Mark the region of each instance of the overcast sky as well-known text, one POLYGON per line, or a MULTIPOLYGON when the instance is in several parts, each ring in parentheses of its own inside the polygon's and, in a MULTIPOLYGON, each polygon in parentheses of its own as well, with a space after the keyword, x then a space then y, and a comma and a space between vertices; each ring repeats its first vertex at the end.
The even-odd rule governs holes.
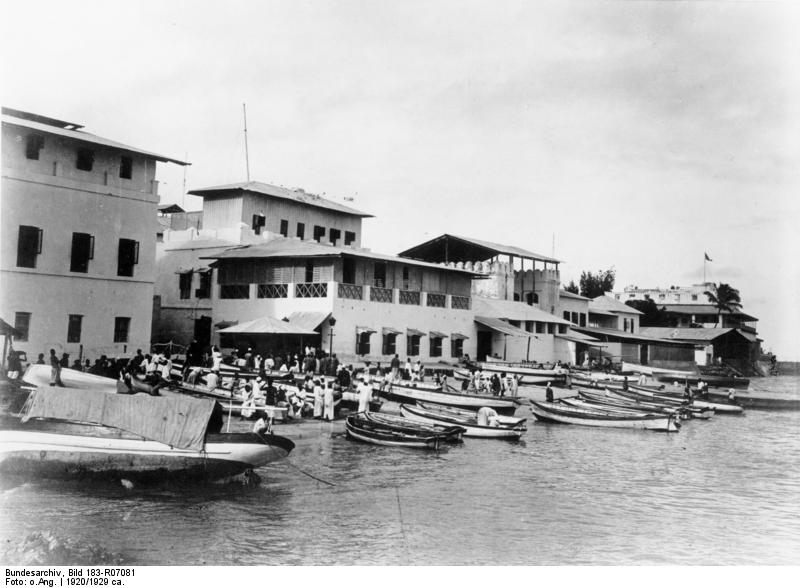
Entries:
MULTIPOLYGON (((377 216, 365 222, 364 245, 391 254, 446 232, 521 246, 562 259, 562 281, 577 280, 582 270, 617 269, 617 286, 664 287, 702 282, 704 251, 710 255, 708 279, 739 288, 747 312, 758 316, 763 345, 785 359, 800 360, 800 273, 798 259, 800 145, 800 11, 788 2, 434 2, 172 1, 28 2, 2 6, 2 104, 83 124, 89 132, 193 163, 186 171, 187 190, 245 180, 242 104, 247 103, 251 179, 323 194, 377 216)), ((183 196, 184 169, 173 165, 160 166, 162 200, 200 209, 201 200, 183 196)))

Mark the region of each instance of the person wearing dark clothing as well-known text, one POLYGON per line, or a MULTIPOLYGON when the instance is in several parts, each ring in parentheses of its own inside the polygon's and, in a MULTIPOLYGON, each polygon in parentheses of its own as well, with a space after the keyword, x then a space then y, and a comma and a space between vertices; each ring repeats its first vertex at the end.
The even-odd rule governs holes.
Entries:
POLYGON ((51 368, 51 373, 50 386, 64 386, 61 380, 61 365, 56 354, 54 349, 50 349, 50 355, 49 360, 51 368))
POLYGON ((624 391, 628 391, 628 379, 625 375, 622 386, 624 391))
POLYGON ((69 368, 69 354, 67 353, 63 353, 59 363, 62 368, 69 368))
POLYGON ((551 386, 551 384, 548 380, 546 387, 546 402, 551 403, 554 401, 554 395, 553 390, 551 386))
POLYGON ((271 379, 267 379, 266 398, 266 404, 270 406, 275 406, 277 399, 277 391, 271 379))
POLYGON ((36 362, 37 365, 43 365, 46 363, 44 358, 44 354, 42 353, 40 353, 36 362))
POLYGON ((71 369, 79 371, 82 371, 82 365, 80 359, 75 359, 71 368, 71 369))
POLYGON ((496 373, 491 376, 491 382, 492 394, 496 396, 500 394, 501 388, 501 384, 499 376, 496 373))
POLYGON ((339 371, 338 383, 344 391, 349 388, 351 383, 351 377, 350 373, 348 369, 345 368, 339 371))

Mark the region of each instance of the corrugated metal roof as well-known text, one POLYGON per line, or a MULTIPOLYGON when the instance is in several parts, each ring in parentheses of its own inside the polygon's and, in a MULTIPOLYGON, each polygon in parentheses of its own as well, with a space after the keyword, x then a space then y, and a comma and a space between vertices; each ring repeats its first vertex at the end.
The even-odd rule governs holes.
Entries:
POLYGON ((189 250, 206 249, 211 249, 218 248, 222 251, 237 244, 236 242, 220 239, 210 238, 208 239, 198 239, 174 242, 175 243, 170 243, 163 249, 166 251, 189 250))
POLYGON ((568 324, 573 324, 567 321, 546 312, 537 307, 528 305, 522 302, 479 297, 473 297, 473 306, 476 313, 484 316, 517 321, 533 321, 549 323, 568 324))
POLYGON ((331 312, 315 311, 295 311, 290 314, 288 318, 290 323, 310 330, 314 330, 318 327, 331 316, 331 312))
POLYGON ((491 317, 475 316, 474 321, 493 330, 508 335, 524 337, 536 337, 535 333, 528 332, 513 326, 497 318, 491 317))
POLYGON ((315 207, 331 210, 345 214, 366 218, 374 216, 317 195, 308 193, 301 189, 290 189, 261 182, 251 181, 197 189, 189 191, 188 194, 200 196, 204 198, 211 198, 224 195, 229 192, 248 192, 292 201, 315 207))
POLYGON ((462 261, 482 261, 499 254, 503 254, 540 261, 545 261, 551 263, 561 263, 560 260, 523 249, 519 247, 490 242, 478 239, 450 234, 444 234, 440 236, 423 243, 410 248, 400 253, 401 256, 415 257, 421 254, 421 257, 427 257, 426 250, 439 247, 438 242, 444 243, 449 240, 457 240, 465 244, 471 245, 477 248, 488 250, 489 254, 482 256, 482 259, 466 259, 462 261))
POLYGON ((320 335, 312 330, 271 316, 267 316, 218 330, 219 333, 242 334, 286 334, 309 335, 320 335))
MULTIPOLYGON (((718 310, 713 304, 697 305, 669 304, 663 305, 657 304, 659 308, 664 308, 669 312, 680 314, 718 314, 718 310)), ((747 320, 758 321, 758 318, 748 315, 740 310, 732 312, 726 311, 722 311, 723 315, 739 316, 747 320)))
POLYGON ((709 328, 685 328, 663 327, 641 327, 639 331, 644 335, 664 339, 669 339, 691 341, 700 341, 707 342, 729 333, 734 329, 728 328, 721 328, 717 329, 709 328))
POLYGON ((314 241, 307 241, 291 238, 276 238, 263 244, 247 245, 230 249, 220 253, 202 257, 208 259, 252 259, 294 257, 331 257, 348 256, 380 260, 425 267, 472 276, 477 275, 470 271, 406 258, 372 252, 362 249, 344 248, 318 243, 314 241))
POLYGON ((562 289, 559 292, 559 297, 574 299, 590 301, 591 299, 562 289))
POLYGON ((601 340, 606 339, 647 343, 654 343, 666 345, 683 346, 690 345, 690 343, 681 342, 672 340, 668 340, 650 336, 611 329, 592 327, 583 327, 573 326, 574 330, 594 336, 601 340))
POLYGON ((605 310, 617 313, 627 313, 631 314, 642 315, 643 313, 638 310, 619 301, 609 296, 602 295, 590 300, 589 305, 590 310, 605 310))
POLYGON ((192 164, 144 150, 107 139, 83 131, 70 129, 44 124, 30 120, 18 118, 3 114, 2 117, 2 123, 30 129, 45 133, 56 135, 92 144, 107 147, 118 150, 147 156, 157 161, 174 163, 185 166, 192 164))

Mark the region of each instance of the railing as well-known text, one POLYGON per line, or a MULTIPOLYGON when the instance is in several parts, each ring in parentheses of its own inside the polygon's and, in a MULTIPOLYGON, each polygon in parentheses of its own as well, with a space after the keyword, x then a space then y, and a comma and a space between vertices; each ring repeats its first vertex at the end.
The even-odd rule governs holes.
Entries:
POLYGON ((420 305, 421 299, 421 295, 419 291, 399 290, 399 304, 416 305, 420 305))
POLYGON ((393 290, 391 289, 383 288, 375 286, 370 287, 370 300, 376 302, 389 303, 393 303, 393 290))
POLYGON ((338 283, 338 294, 339 298, 342 298, 358 300, 363 300, 363 286, 359 285, 350 284, 344 283, 338 283))
POLYGON ((455 309, 470 310, 470 297, 451 295, 451 308, 455 309))
POLYGON ((259 284, 257 290, 257 298, 288 298, 288 284, 259 284))
POLYGON ((446 294, 427 293, 427 307, 433 307, 446 308, 446 294))
POLYGON ((295 296, 297 298, 322 298, 327 297, 327 283, 296 283, 295 296))

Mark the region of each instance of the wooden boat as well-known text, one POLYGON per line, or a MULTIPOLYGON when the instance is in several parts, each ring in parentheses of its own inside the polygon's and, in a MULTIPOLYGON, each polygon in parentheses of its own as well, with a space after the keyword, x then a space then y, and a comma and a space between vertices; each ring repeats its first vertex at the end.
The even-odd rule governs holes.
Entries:
POLYGON ((668 374, 683 377, 690 377, 698 375, 696 371, 675 370, 673 369, 660 368, 627 362, 623 361, 621 371, 624 373, 642 373, 646 375, 652 376, 664 374, 668 374))
POLYGON ((800 396, 787 394, 782 394, 758 391, 736 391, 731 401, 728 392, 708 390, 708 399, 721 403, 733 404, 745 408, 785 410, 800 410, 800 396))
POLYGON ((630 415, 571 407, 562 403, 542 403, 531 401, 531 410, 538 421, 599 427, 632 428, 671 432, 677 432, 681 424, 671 415, 632 414, 630 415))
POLYGON ((619 398, 628 399, 636 404, 670 408, 674 408, 680 412, 685 418, 709 419, 715 414, 714 408, 708 407, 694 406, 691 401, 680 397, 665 395, 637 389, 630 388, 626 390, 606 391, 619 398))
POLYGON ((236 475, 287 456, 295 446, 290 440, 279 436, 251 433, 226 434, 218 432, 222 424, 222 410, 215 401, 174 394, 154 397, 145 394, 123 395, 96 389, 48 387, 34 391, 20 419, 4 418, 0 432, 0 473, 49 477, 96 477, 108 479, 124 478, 133 481, 160 481, 166 479, 216 479, 236 475))
POLYGON ((420 429, 417 434, 409 434, 391 427, 371 421, 358 415, 349 415, 346 420, 346 433, 349 438, 364 442, 378 445, 400 447, 428 449, 438 450, 440 445, 446 441, 447 435, 441 434, 431 434, 420 429))
POLYGON ((493 409, 501 415, 512 416, 520 403, 516 398, 459 393, 461 392, 445 392, 441 388, 437 389, 423 388, 415 386, 407 386, 396 384, 389 384, 380 393, 386 398, 404 403, 416 403, 420 401, 441 405, 477 411, 480 408, 485 406, 493 409))
POLYGON ((417 422, 464 427, 464 436, 471 437, 508 439, 518 440, 526 430, 525 424, 526 418, 499 417, 497 426, 487 426, 478 424, 476 413, 434 405, 423 404, 416 406, 401 404, 400 409, 402 415, 417 422))
POLYGON ((670 373, 658 374, 654 376, 657 381, 668 383, 672 383, 676 381, 684 385, 687 381, 691 385, 696 386, 699 380, 701 380, 710 386, 724 388, 748 389, 750 381, 749 378, 735 376, 701 375, 696 374, 689 376, 670 373))
MULTIPOLYGON (((698 391, 692 390, 695 395, 689 404, 690 407, 702 409, 713 409, 716 414, 743 414, 744 411, 742 407, 730 404, 716 402, 712 402, 697 397, 698 391)), ((629 389, 633 392, 638 392, 643 396, 663 397, 684 400, 684 389, 674 389, 674 387, 667 387, 655 390, 650 387, 644 387, 636 385, 631 385, 629 389)))
POLYGON ((517 363, 487 360, 476 364, 478 368, 485 372, 495 373, 499 374, 504 373, 508 375, 516 375, 521 385, 541 384, 545 384, 549 381, 553 383, 559 383, 564 381, 569 371, 567 368, 556 368, 546 369, 533 367, 532 364, 524 363, 517 363))
POLYGON ((411 434, 419 434, 420 430, 432 435, 439 434, 445 435, 446 442, 457 443, 463 442, 462 436, 465 430, 462 426, 429 424, 407 418, 402 415, 396 415, 384 413, 376 413, 366 412, 358 415, 377 424, 386 426, 399 431, 411 434))

